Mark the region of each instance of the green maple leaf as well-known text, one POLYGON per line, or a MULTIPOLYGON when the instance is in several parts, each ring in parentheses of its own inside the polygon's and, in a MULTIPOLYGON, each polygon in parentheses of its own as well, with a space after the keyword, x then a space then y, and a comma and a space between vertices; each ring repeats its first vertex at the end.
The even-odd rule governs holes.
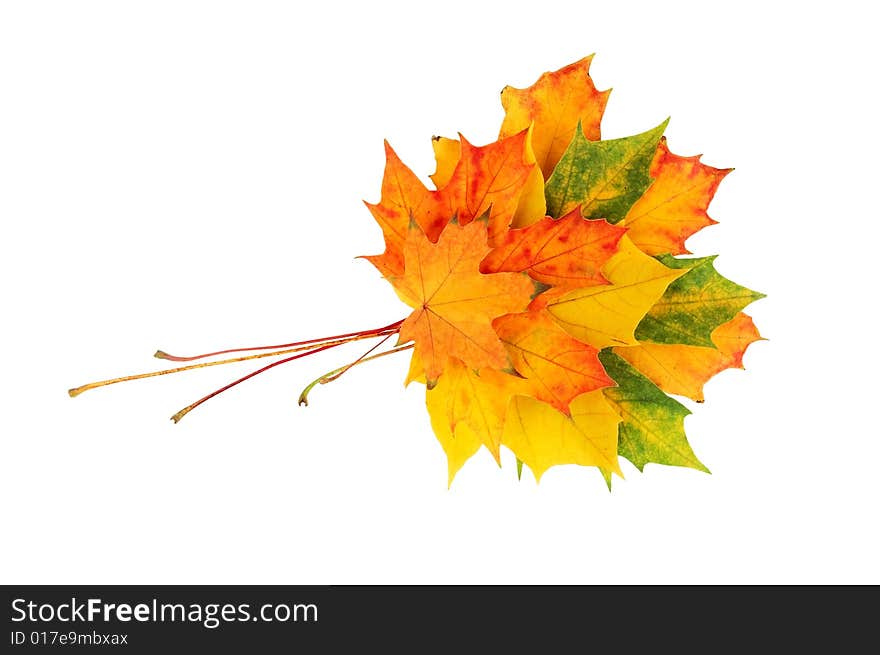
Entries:
POLYGON ((588 141, 579 126, 571 142, 547 182, 545 189, 548 215, 558 218, 580 205, 584 218, 604 218, 611 223, 616 223, 623 219, 630 208, 643 194, 651 183, 649 169, 660 139, 669 119, 653 129, 630 137, 601 141, 588 141))
POLYGON ((709 472, 694 454, 684 432, 684 418, 692 412, 668 396, 647 378, 614 353, 606 349, 598 355, 608 374, 619 385, 603 390, 606 398, 618 412, 622 419, 619 429, 618 454, 630 461, 641 471, 648 462, 687 467, 709 472))
POLYGON ((719 326, 731 320, 746 306, 765 295, 737 284, 722 276, 715 269, 713 263, 717 256, 685 259, 678 259, 669 255, 661 255, 656 258, 670 269, 691 269, 668 286, 664 294, 639 323, 635 331, 635 337, 640 341, 668 344, 681 344, 716 348, 710 334, 719 326))

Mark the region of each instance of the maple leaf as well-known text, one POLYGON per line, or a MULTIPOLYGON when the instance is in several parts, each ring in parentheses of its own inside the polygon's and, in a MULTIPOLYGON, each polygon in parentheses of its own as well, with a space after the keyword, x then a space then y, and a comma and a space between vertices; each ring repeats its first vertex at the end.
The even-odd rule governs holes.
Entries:
POLYGON ((555 323, 545 311, 505 315, 494 320, 493 326, 502 342, 506 345, 515 369, 527 380, 529 395, 539 400, 545 401, 564 414, 569 414, 569 403, 580 394, 614 384, 606 374, 598 358, 598 350, 571 337, 555 323))
POLYGON ((404 386, 408 386, 412 382, 418 382, 424 384, 428 384, 425 375, 425 368, 423 363, 417 352, 413 349, 410 359, 408 370, 404 382, 404 386))
POLYGON ((610 350, 604 350, 598 355, 607 372, 618 385, 601 391, 621 417, 619 433, 618 454, 629 460, 641 471, 648 462, 687 467, 709 472, 694 454, 684 432, 684 418, 692 412, 668 396, 647 378, 610 350))
POLYGON ((515 396, 510 402, 501 442, 513 451, 517 458, 530 468, 538 481, 547 469, 555 465, 574 464, 599 467, 603 470, 621 474, 618 461, 618 425, 621 419, 601 390, 587 393, 577 397, 570 404, 571 416, 561 413, 548 404, 527 396, 515 396))
MULTIPOLYGON (((529 166, 529 172, 519 192, 519 196, 515 211, 510 222, 514 227, 521 227, 539 220, 545 215, 546 205, 544 193, 544 180, 540 170, 536 163, 531 145, 531 137, 527 134, 522 162, 529 166)), ((446 186, 451 179, 461 155, 461 141, 441 136, 433 136, 432 145, 435 154, 436 170, 430 177, 438 189, 446 186)))
POLYGON ((610 91, 597 91, 589 74, 592 55, 556 71, 542 74, 532 86, 521 90, 507 85, 502 91, 501 99, 505 115, 500 131, 500 137, 508 136, 533 125, 533 151, 545 178, 549 177, 574 136, 579 124, 587 139, 596 140, 600 139, 600 124, 610 91))
POLYGON ((547 182, 545 190, 548 214, 555 217, 561 216, 577 206, 581 207, 582 214, 588 218, 604 218, 611 223, 619 222, 650 185, 650 165, 659 140, 667 124, 668 119, 655 128, 637 135, 613 140, 593 142, 588 140, 580 130, 576 130, 573 139, 547 182))
POLYGON ((558 324, 572 336, 598 349, 619 345, 635 345, 637 341, 635 331, 645 315, 661 297, 669 284, 686 272, 673 269, 641 252, 624 236, 619 242, 619 250, 602 268, 603 274, 611 284, 579 288, 561 294, 555 291, 545 292, 537 297, 530 307, 538 310, 542 305, 558 324))
MULTIPOLYGON (((535 166, 529 143, 528 129, 482 147, 474 147, 461 134, 457 140, 434 136, 432 143, 437 161, 437 169, 431 177, 437 187, 435 196, 442 209, 433 211, 430 218, 419 222, 433 242, 453 215, 463 225, 480 216, 488 214, 490 243, 505 232, 515 216, 525 192, 533 199, 522 201, 529 207, 534 207, 536 189, 529 187, 530 173, 535 166)), ((543 184, 537 191, 541 198, 540 209, 543 213, 543 184)))
POLYGON ((657 343, 680 344, 715 347, 710 334, 720 325, 730 320, 748 304, 763 297, 761 293, 750 290, 723 277, 715 269, 713 263, 717 256, 686 259, 680 259, 667 255, 661 255, 656 258, 670 268, 682 270, 686 273, 670 284, 663 295, 644 317, 635 331, 635 339, 657 343))
POLYGON ((672 344, 641 343, 636 346, 616 347, 612 351, 641 372, 665 392, 685 396, 699 402, 704 401, 703 386, 714 375, 728 368, 743 368, 743 356, 748 346, 762 338, 750 317, 740 312, 731 320, 717 327, 710 335, 714 347, 709 347, 672 344))
POLYGON ((603 220, 584 220, 577 207, 572 212, 559 219, 547 217, 525 228, 510 229, 481 263, 480 270, 485 273, 507 272, 527 272, 534 279, 559 290, 608 283, 601 271, 602 267, 617 250, 618 243, 626 230, 611 225, 603 220))
POLYGON ((421 208, 432 200, 431 193, 418 178, 399 158, 389 143, 384 141, 386 163, 382 182, 380 202, 376 204, 364 203, 382 230, 386 248, 381 255, 364 256, 386 277, 403 274, 404 266, 403 246, 406 239, 411 221, 422 214, 421 208))
POLYGON ((452 222, 443 230, 436 244, 431 242, 418 226, 411 226, 404 248, 405 260, 405 274, 390 279, 401 298, 415 310, 400 327, 400 341, 415 341, 415 352, 424 365, 424 370, 429 386, 433 386, 443 370, 448 357, 457 357, 469 368, 478 370, 487 367, 501 369, 509 366, 507 351, 490 324, 493 319, 503 314, 521 311, 527 306, 535 287, 527 276, 515 273, 483 274, 479 272, 479 263, 489 251, 486 220, 479 220, 464 226, 452 222))
MULTIPOLYGON (((513 228, 524 227, 530 225, 542 219, 546 213, 545 185, 543 176, 538 165, 534 162, 523 186, 515 213, 510 224, 513 228)), ((527 150, 529 161, 534 161, 530 148, 527 150)))
MULTIPOLYGON (((478 217, 488 214, 489 241, 493 242, 506 231, 513 218, 519 202, 519 198, 532 167, 527 148, 528 130, 523 131, 483 147, 475 147, 459 134, 461 154, 459 161, 446 185, 438 191, 447 208, 447 213, 463 225, 478 217)), ((426 232, 432 240, 445 224, 442 215, 437 220, 426 227, 426 232)))
POLYGON ((457 358, 449 358, 442 375, 435 386, 426 391, 426 403, 434 432, 447 455, 449 484, 466 460, 476 452, 481 445, 485 446, 500 465, 500 443, 509 400, 516 394, 528 393, 528 388, 522 378, 488 368, 479 373, 469 369, 457 358))
POLYGON ((456 143, 457 162, 438 190, 429 190, 399 158, 389 144, 385 142, 386 162, 380 202, 376 204, 365 203, 382 230, 386 245, 384 254, 365 256, 386 278, 403 274, 404 259, 403 249, 410 223, 416 222, 432 242, 436 242, 447 223, 454 218, 463 226, 478 217, 488 214, 490 239, 505 232, 513 217, 532 165, 527 147, 527 130, 507 138, 481 147, 473 146, 459 134, 461 141, 456 143))
POLYGON ((650 255, 669 254, 690 254, 685 247, 685 240, 701 229, 716 222, 708 216, 707 209, 721 181, 732 169, 719 169, 708 166, 700 162, 700 156, 683 157, 670 153, 664 136, 660 141, 650 168, 650 177, 654 179, 646 192, 630 208, 624 220, 630 239, 642 250, 650 255))

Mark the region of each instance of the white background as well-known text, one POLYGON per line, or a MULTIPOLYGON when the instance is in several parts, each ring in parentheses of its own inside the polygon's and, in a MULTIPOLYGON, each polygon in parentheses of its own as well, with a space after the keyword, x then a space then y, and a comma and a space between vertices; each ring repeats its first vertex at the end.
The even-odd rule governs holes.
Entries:
POLYGON ((631 4, 545 1, 485 6, 481 3, 5 2, 0 7, 0 219, 2 223, 2 454, 0 458, 0 583, 878 583, 877 291, 877 103, 872 92, 878 55, 871 20, 851 3, 631 4), (155 347, 185 354, 222 347, 281 342, 378 326, 405 316, 405 309, 370 265, 353 257, 382 250, 381 234, 360 200, 378 201, 385 137, 421 176, 433 171, 430 136, 463 133, 475 144, 494 140, 502 115, 497 92, 507 83, 520 87, 593 51, 596 86, 613 89, 603 126, 604 137, 626 136, 673 117, 667 132, 672 151, 736 170, 723 183, 710 213, 721 222, 688 242, 695 254, 721 253, 716 265, 724 275, 769 295, 749 309, 768 341, 755 344, 744 359, 748 371, 727 371, 707 385, 706 400, 685 422, 694 450, 714 474, 650 465, 642 475, 629 465, 610 495, 595 470, 566 466, 518 483, 510 453, 499 470, 484 450, 468 463, 447 491, 445 458, 431 431, 419 385, 403 390, 406 356, 375 361, 314 392, 310 408, 296 407, 296 396, 307 381, 361 353, 361 345, 276 369, 208 403, 174 426, 172 412, 257 365, 215 369, 101 389, 70 400, 66 389, 92 380, 159 368, 155 347))

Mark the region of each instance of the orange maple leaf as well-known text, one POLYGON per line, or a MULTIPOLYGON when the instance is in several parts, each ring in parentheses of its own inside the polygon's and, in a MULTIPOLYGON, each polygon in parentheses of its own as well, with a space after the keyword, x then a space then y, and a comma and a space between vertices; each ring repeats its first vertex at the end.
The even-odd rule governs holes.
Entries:
POLYGON ((644 343, 635 346, 614 348, 614 352, 635 367, 665 392, 685 396, 699 402, 704 400, 703 385, 716 374, 729 368, 742 368, 743 356, 748 346, 762 338, 750 317, 741 312, 731 320, 717 327, 710 336, 716 348, 689 345, 644 343))
POLYGON ((430 239, 435 241, 447 222, 454 216, 460 225, 465 225, 476 218, 488 213, 488 230, 489 242, 493 243, 505 233, 515 214, 521 193, 533 166, 529 161, 527 146, 528 130, 523 130, 516 134, 481 147, 475 147, 460 134, 460 157, 446 185, 435 192, 442 207, 423 221, 415 217, 430 239))
POLYGON ((526 228, 510 229, 482 262, 480 270, 485 273, 526 271, 533 278, 545 284, 560 288, 574 288, 608 283, 601 270, 610 257, 617 251, 618 243, 625 232, 624 228, 611 225, 604 220, 583 220, 580 209, 576 208, 558 220, 548 216, 526 228))
POLYGON ((701 229, 717 222, 708 216, 707 209, 721 181, 732 169, 717 169, 700 162, 700 156, 684 157, 670 153, 664 136, 659 143, 650 170, 650 176, 654 179, 646 192, 630 209, 622 222, 628 229, 628 237, 644 252, 651 255, 665 254, 691 254, 685 247, 685 240, 701 229))
POLYGON ((529 395, 548 403, 568 416, 570 403, 577 395, 615 384, 607 375, 598 357, 598 350, 572 337, 556 324, 545 311, 504 315, 494 320, 493 326, 501 340, 507 347, 515 368, 528 382, 529 395))
POLYGON ((386 160, 381 189, 381 198, 379 204, 364 203, 382 230, 386 246, 384 254, 364 257, 369 261, 386 277, 403 274, 404 265, 403 246, 406 240, 411 220, 422 213, 422 207, 432 201, 432 193, 400 159, 386 140, 384 144, 386 160))
POLYGON ((514 215, 524 186, 533 167, 527 147, 527 129, 520 133, 480 147, 473 146, 460 134, 461 142, 456 142, 459 158, 445 184, 437 190, 429 190, 409 168, 404 165, 389 144, 385 143, 386 165, 383 177, 381 197, 379 204, 365 203, 383 231, 386 247, 385 253, 365 257, 386 277, 399 276, 404 272, 404 244, 411 221, 418 224, 430 241, 436 242, 444 228, 454 218, 462 226, 483 215, 488 215, 489 239, 493 241, 505 233, 514 215))
MULTIPOLYGON (((515 227, 521 227, 529 225, 541 219, 546 213, 546 203, 544 191, 544 179, 540 168, 537 164, 531 144, 531 133, 526 136, 525 150, 523 162, 529 166, 529 172, 521 188, 517 205, 510 224, 515 227)), ((438 189, 444 187, 450 180, 461 156, 461 143, 457 140, 435 135, 432 139, 432 146, 435 154, 436 170, 430 177, 438 189)))
POLYGON ((549 178, 559 160, 571 141, 579 122, 585 136, 591 140, 598 140, 600 136, 600 124, 610 91, 597 91, 589 74, 592 55, 556 71, 542 74, 532 86, 522 90, 507 85, 500 96, 506 114, 500 130, 500 137, 508 136, 533 125, 532 145, 535 156, 545 179, 549 178))
POLYGON ((527 275, 516 273, 481 274, 478 265, 488 252, 486 220, 478 220, 464 226, 454 223, 448 224, 434 245, 417 225, 411 227, 404 247, 405 273, 390 279, 401 298, 414 309, 400 327, 400 342, 415 341, 415 357, 422 362, 428 385, 433 386, 444 369, 448 357, 457 357, 470 369, 478 370, 488 366, 497 369, 509 368, 507 351, 490 324, 493 319, 504 314, 522 311, 529 302, 535 287, 527 275))

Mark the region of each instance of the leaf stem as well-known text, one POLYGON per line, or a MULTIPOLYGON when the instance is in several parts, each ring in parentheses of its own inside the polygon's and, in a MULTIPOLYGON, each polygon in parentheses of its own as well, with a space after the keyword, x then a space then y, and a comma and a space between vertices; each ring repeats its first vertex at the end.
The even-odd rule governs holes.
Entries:
POLYGON ((198 406, 229 389, 251 378, 277 366, 348 343, 365 339, 383 337, 380 341, 368 350, 358 359, 323 376, 311 384, 301 396, 301 404, 305 402, 306 392, 319 382, 325 383, 340 376, 354 365, 401 350, 411 348, 414 344, 396 348, 379 354, 369 356, 373 351, 384 343, 394 334, 399 333, 400 327, 404 321, 400 320, 383 327, 280 345, 230 349, 188 357, 180 357, 157 351, 156 357, 169 360, 185 362, 224 354, 268 350, 273 352, 261 352, 243 356, 193 364, 170 369, 120 377, 91 383, 67 390, 70 396, 75 397, 88 390, 123 382, 176 373, 197 369, 269 357, 294 354, 260 368, 231 382, 182 409, 170 417, 176 423, 198 406))
POLYGON ((391 335, 390 334, 378 343, 356 360, 346 365, 333 370, 312 381, 301 393, 298 400, 299 405, 308 405, 308 395, 313 388, 319 384, 326 384, 337 379, 352 367, 359 364, 395 353, 413 348, 415 344, 412 343, 401 346, 373 355, 369 355, 369 353, 386 341, 391 335))
POLYGON ((375 336, 385 333, 390 330, 396 331, 404 321, 401 320, 383 327, 321 338, 269 346, 238 348, 229 349, 192 356, 183 357, 171 355, 161 350, 157 350, 154 356, 161 359, 183 362, 196 360, 224 354, 262 350, 271 350, 286 349, 294 347, 312 345, 360 336, 375 336))
MULTIPOLYGON (((306 345, 267 353, 261 353, 245 356, 195 364, 174 368, 120 377, 91 383, 67 390, 70 396, 75 397, 88 390, 123 382, 182 372, 190 370, 245 361, 299 352, 311 349, 315 347, 306 345)), ((333 347, 351 342, 385 334, 384 332, 377 335, 367 334, 340 339, 324 344, 328 347, 333 347)))
POLYGON ((208 400, 241 383, 257 375, 282 364, 323 351, 341 344, 335 344, 323 345, 283 359, 263 367, 244 376, 212 392, 174 414, 171 418, 175 423, 179 422, 185 415, 208 400))

